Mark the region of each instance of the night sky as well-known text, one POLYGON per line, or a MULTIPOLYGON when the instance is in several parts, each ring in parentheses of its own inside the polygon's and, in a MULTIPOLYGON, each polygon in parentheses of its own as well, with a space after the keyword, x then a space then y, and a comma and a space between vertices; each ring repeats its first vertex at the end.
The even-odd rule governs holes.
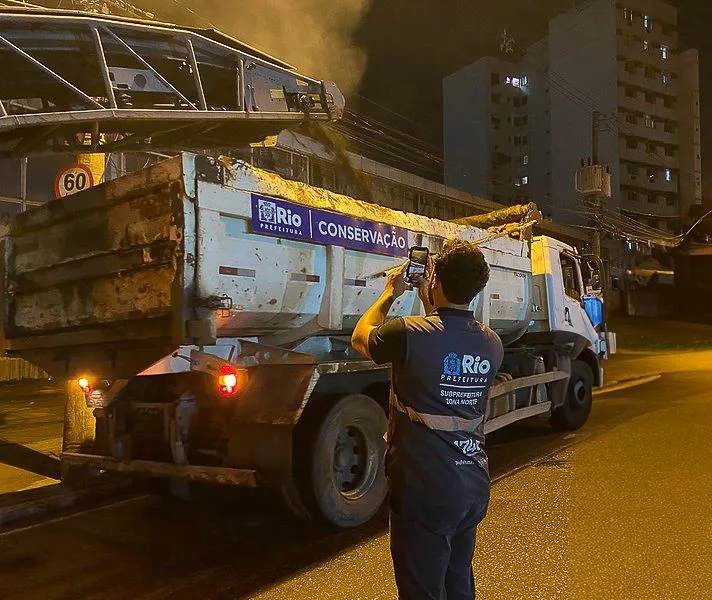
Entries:
MULTIPOLYGON (((548 20, 576 4, 570 0, 504 0, 488 3, 477 0, 375 0, 355 34, 355 40, 367 53, 368 65, 359 90, 362 95, 389 107, 415 123, 387 112, 364 100, 354 97, 351 103, 360 112, 367 112, 381 120, 389 119, 392 124, 437 144, 441 143, 442 78, 482 56, 491 55, 498 56, 501 35, 504 28, 523 48, 547 35, 548 20)), ((701 56, 703 170, 711 175, 705 178, 705 196, 712 197, 712 120, 712 85, 712 3, 708 0, 677 0, 679 15, 680 49, 698 48, 701 56)))

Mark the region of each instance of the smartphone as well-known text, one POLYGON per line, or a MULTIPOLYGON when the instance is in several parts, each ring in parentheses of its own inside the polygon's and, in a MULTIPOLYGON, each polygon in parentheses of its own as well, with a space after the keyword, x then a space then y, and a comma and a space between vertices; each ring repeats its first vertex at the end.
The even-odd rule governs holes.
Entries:
POLYGON ((429 252, 428 247, 419 247, 411 247, 409 251, 409 264, 405 276, 406 281, 410 284, 414 284, 417 283, 416 278, 425 275, 427 267, 429 252))

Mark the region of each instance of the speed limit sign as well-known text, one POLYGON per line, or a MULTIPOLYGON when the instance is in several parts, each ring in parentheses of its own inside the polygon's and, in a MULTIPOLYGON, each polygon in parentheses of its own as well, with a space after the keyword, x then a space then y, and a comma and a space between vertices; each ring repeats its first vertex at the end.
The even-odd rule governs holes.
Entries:
POLYGON ((94 177, 92 172, 87 165, 76 163, 64 167, 60 169, 55 179, 55 192, 56 198, 62 198, 80 192, 93 186, 94 184, 94 177))

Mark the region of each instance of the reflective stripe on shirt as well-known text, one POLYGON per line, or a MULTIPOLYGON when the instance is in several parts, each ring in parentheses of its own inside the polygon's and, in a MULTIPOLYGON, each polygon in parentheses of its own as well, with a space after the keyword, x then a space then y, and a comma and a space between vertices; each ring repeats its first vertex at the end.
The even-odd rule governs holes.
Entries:
POLYGON ((399 411, 407 415, 412 422, 419 423, 433 430, 451 432, 459 432, 476 433, 485 418, 467 419, 455 416, 437 415, 426 414, 418 412, 411 408, 404 405, 397 399, 397 406, 399 411))

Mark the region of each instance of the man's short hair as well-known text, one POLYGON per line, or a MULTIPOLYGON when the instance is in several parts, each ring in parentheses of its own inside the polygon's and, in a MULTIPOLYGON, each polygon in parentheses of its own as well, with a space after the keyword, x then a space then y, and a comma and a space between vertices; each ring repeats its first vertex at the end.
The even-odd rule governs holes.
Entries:
POLYGON ((477 246, 463 240, 447 240, 442 250, 433 259, 435 273, 442 286, 443 292, 446 298, 450 303, 463 305, 468 304, 483 290, 489 279, 490 270, 483 253, 477 246))

